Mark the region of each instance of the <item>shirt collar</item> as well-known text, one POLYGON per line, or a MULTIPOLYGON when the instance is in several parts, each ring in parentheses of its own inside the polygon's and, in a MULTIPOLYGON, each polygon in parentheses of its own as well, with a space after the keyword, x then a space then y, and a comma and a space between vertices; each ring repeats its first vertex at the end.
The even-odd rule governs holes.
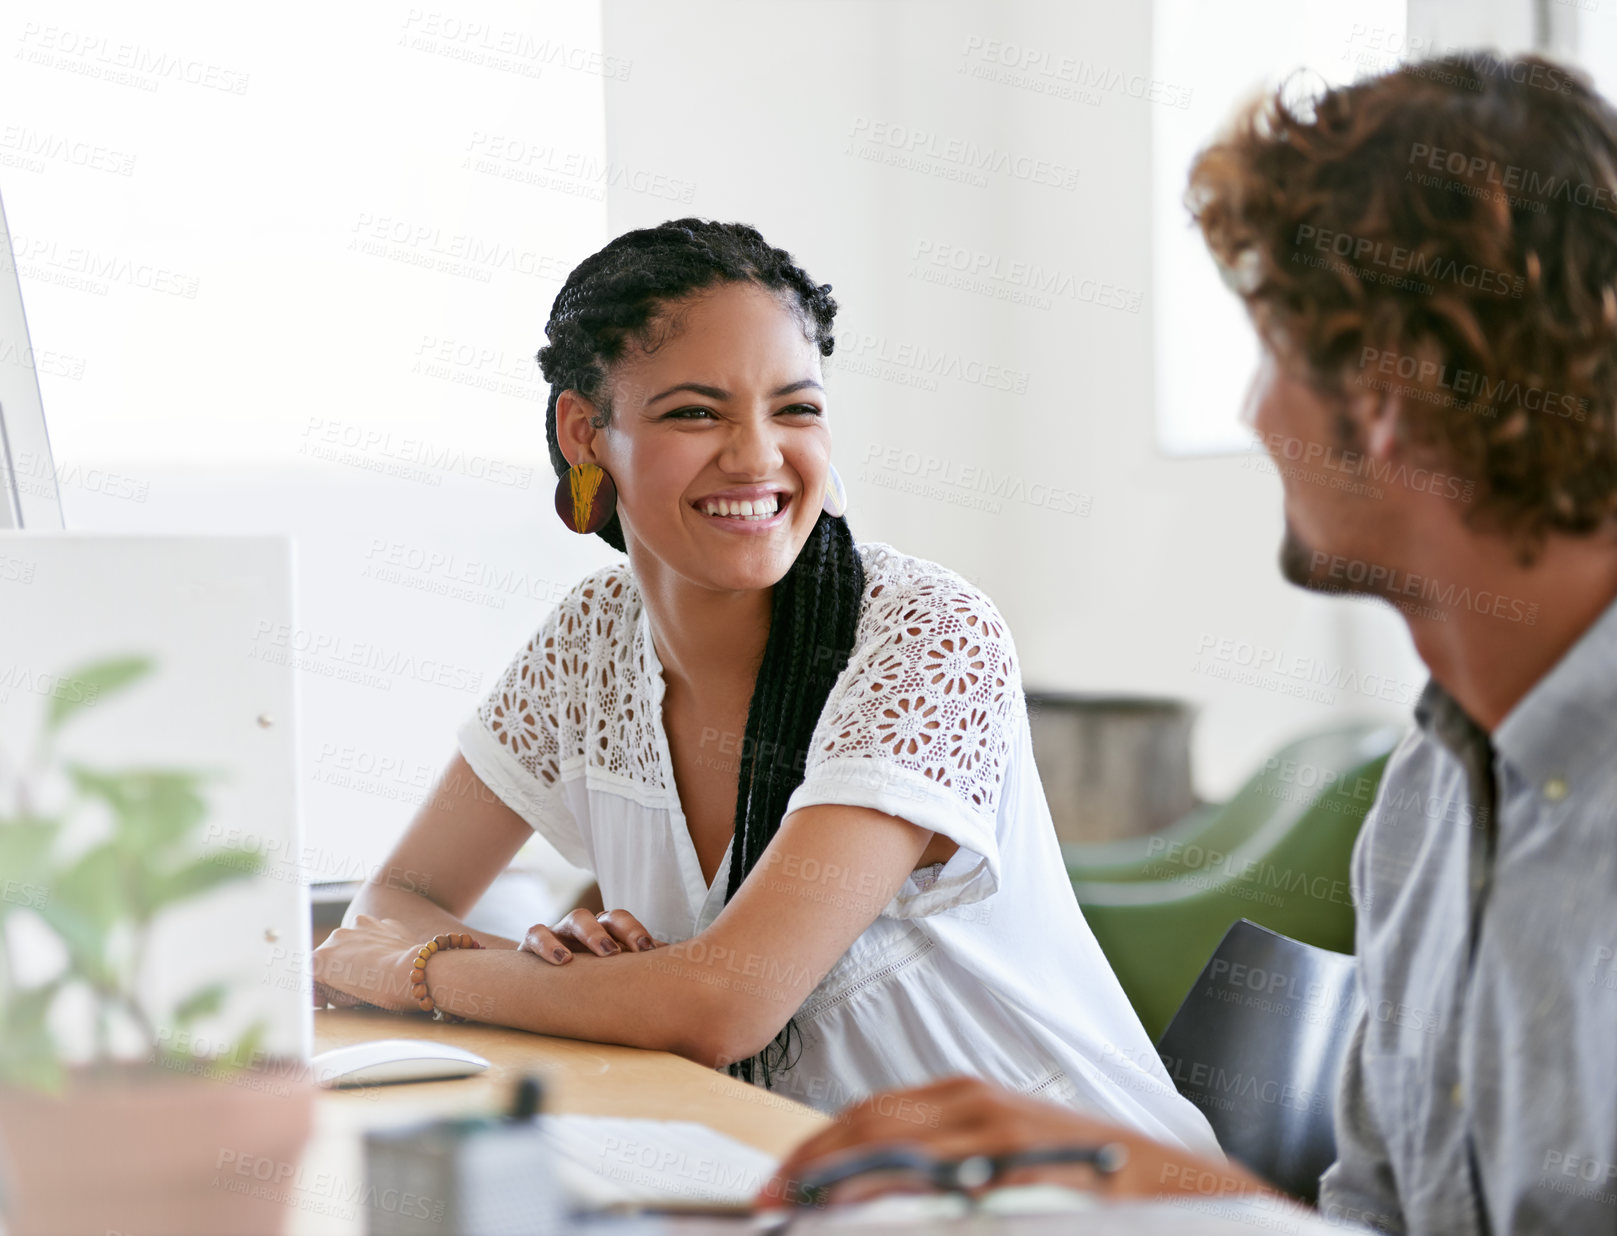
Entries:
POLYGON ((1476 741, 1481 731, 1473 720, 1435 679, 1429 679, 1415 705, 1415 719, 1421 730, 1436 739, 1456 755, 1462 755, 1466 747, 1476 741))
MULTIPOLYGON (((1541 788, 1555 780, 1576 788, 1592 765, 1603 765, 1608 757, 1617 716, 1617 602, 1613 602, 1548 672, 1515 705, 1495 730, 1490 741, 1500 761, 1512 767, 1527 783, 1541 788)), ((1421 694, 1415 709, 1416 724, 1457 754, 1482 734, 1478 726, 1434 679, 1421 694)))
POLYGON ((1613 602, 1549 671, 1518 701, 1494 732, 1494 744, 1502 759, 1514 767, 1530 784, 1541 786, 1557 778, 1576 788, 1593 766, 1607 762, 1617 720, 1617 602, 1613 602))

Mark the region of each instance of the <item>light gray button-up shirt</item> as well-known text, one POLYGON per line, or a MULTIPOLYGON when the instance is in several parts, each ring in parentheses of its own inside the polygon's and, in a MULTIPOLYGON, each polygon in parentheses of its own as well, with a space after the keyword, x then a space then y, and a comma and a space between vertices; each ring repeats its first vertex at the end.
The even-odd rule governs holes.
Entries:
POLYGON ((1338 1162, 1323 1176, 1320 1203, 1325 1214, 1400 1233, 1617 1233, 1617 605, 1612 605, 1488 737, 1439 686, 1429 683, 1416 708, 1417 727, 1393 756, 1353 856, 1358 978, 1367 1006, 1349 1052, 1337 1112, 1338 1162))

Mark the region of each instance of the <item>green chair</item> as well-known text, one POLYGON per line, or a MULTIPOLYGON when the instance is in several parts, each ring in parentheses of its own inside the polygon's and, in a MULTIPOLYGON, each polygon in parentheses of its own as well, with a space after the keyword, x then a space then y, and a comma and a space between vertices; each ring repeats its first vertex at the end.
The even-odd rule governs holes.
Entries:
POLYGON ((1388 725, 1357 724, 1315 734, 1292 742, 1276 754, 1225 804, 1198 808, 1165 830, 1143 837, 1108 843, 1062 843, 1064 860, 1082 911, 1153 1042, 1161 1035, 1203 965, 1233 923, 1244 918, 1299 941, 1338 952, 1352 953, 1354 916, 1349 883, 1350 853, 1401 729, 1388 725))

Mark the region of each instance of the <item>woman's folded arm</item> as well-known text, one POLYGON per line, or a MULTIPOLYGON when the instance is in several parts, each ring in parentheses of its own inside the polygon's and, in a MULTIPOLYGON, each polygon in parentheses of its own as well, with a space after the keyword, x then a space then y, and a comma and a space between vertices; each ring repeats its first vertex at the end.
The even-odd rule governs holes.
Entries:
POLYGON ((933 834, 904 820, 865 808, 823 804, 791 813, 751 874, 710 927, 689 940, 651 950, 600 957, 581 953, 567 966, 554 966, 516 949, 449 951, 435 955, 427 971, 429 995, 446 1012, 541 1033, 671 1051, 712 1067, 749 1057, 768 1044, 828 971, 893 898, 924 851, 933 834))

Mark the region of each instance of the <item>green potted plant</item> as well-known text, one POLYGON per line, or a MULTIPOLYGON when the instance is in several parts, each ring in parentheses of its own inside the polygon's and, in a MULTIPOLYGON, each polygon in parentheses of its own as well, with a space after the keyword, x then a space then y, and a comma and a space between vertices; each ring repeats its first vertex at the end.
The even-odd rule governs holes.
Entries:
POLYGON ((150 955, 153 930, 167 914, 258 873, 262 861, 253 853, 205 848, 206 785, 219 774, 178 768, 99 768, 70 755, 61 739, 87 708, 118 694, 132 726, 142 721, 127 692, 155 669, 151 658, 134 655, 90 663, 56 679, 29 753, 14 757, 0 746, 0 1087, 0 1183, 10 1232, 260 1232, 280 1229, 286 1213, 285 1198, 220 1185, 221 1159, 248 1153, 295 1169, 310 1125, 312 1092, 299 1069, 268 1067, 259 1048, 260 1022, 206 1057, 191 1052, 189 1028, 221 1012, 232 994, 230 980, 205 980, 176 999, 157 998, 151 978, 169 959, 150 955))

